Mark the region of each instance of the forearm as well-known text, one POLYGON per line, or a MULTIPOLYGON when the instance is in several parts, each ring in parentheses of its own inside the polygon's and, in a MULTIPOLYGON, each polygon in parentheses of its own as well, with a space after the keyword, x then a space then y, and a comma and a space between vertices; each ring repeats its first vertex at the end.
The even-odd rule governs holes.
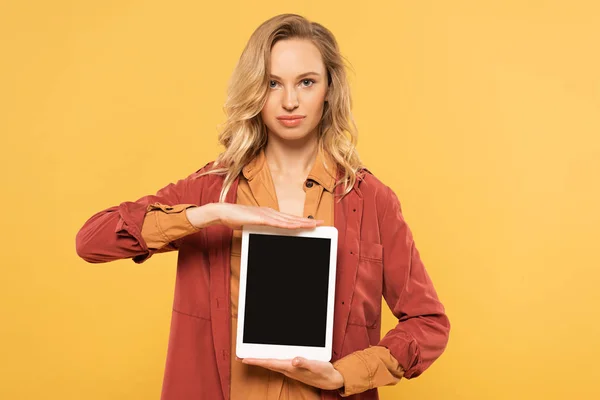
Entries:
POLYGON ((404 219, 397 196, 389 189, 388 206, 381 219, 381 234, 384 250, 383 295, 391 311, 398 320, 396 327, 387 333, 378 345, 387 347, 405 370, 404 377, 408 379, 418 376, 423 372, 443 353, 449 338, 450 324, 443 305, 439 299, 431 279, 422 261, 411 231, 404 219))
POLYGON ((389 331, 378 344, 389 349, 391 353, 396 357, 405 370, 405 378, 410 379, 418 376, 424 372, 435 360, 439 358, 446 348, 449 336, 450 324, 448 319, 443 310, 430 312, 431 314, 416 316, 411 318, 399 320, 395 328, 389 331))
POLYGON ((189 222, 195 227, 199 229, 212 225, 219 223, 220 219, 220 215, 219 213, 221 208, 219 203, 210 203, 199 207, 195 207, 186 209, 186 216, 189 222))
POLYGON ((156 203, 148 206, 141 233, 149 249, 164 249, 164 251, 172 250, 176 249, 174 242, 188 235, 196 233, 205 227, 219 222, 218 209, 218 204, 208 204, 201 206, 197 206, 193 204, 187 204, 167 205, 156 203))
POLYGON ((140 231, 145 212, 145 205, 132 202, 125 202, 117 206, 111 207, 96 213, 86 221, 77 233, 75 242, 77 254, 86 261, 92 263, 103 263, 121 259, 139 257, 149 252, 142 239, 140 231))

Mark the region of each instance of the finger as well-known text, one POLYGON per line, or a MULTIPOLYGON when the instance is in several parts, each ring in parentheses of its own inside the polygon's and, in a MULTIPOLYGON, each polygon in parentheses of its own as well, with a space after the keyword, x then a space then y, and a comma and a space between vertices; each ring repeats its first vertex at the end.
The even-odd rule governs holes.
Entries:
POLYGON ((276 210, 272 208, 266 207, 264 211, 268 213, 271 215, 279 217, 288 220, 293 221, 297 220, 298 221, 303 221, 310 220, 310 219, 303 217, 283 212, 279 211, 276 210))
POLYGON ((296 224, 304 226, 308 226, 312 227, 324 222, 324 220, 316 220, 313 218, 301 217, 282 213, 278 213, 277 217, 281 217, 285 220, 292 224, 296 224))
POLYGON ((312 219, 284 213, 273 210, 269 210, 269 216, 277 219, 292 223, 300 223, 302 224, 307 223, 311 223, 315 220, 312 219))
POLYGON ((294 229, 296 228, 309 227, 314 225, 308 224, 296 221, 286 220, 278 217, 268 216, 270 217, 265 217, 264 221, 264 225, 268 225, 277 227, 294 229))
POLYGON ((316 221, 313 219, 299 217, 277 212, 273 210, 273 212, 265 216, 269 219, 265 223, 272 224, 277 224, 278 226, 291 227, 313 227, 317 225, 316 221))
POLYGON ((302 220, 302 218, 299 218, 293 215, 286 214, 270 209, 265 211, 265 215, 266 217, 276 219, 280 221, 291 222, 297 222, 302 220))
POLYGON ((290 360, 266 359, 254 359, 244 358, 241 363, 254 365, 273 370, 278 372, 282 372, 290 369, 290 360))
POLYGON ((262 214, 267 216, 271 216, 290 221, 311 221, 311 219, 291 214, 282 212, 269 207, 264 206, 260 206, 259 209, 262 214))
POLYGON ((291 216, 291 221, 295 221, 301 224, 310 226, 319 225, 325 222, 324 220, 320 219, 309 218, 305 217, 291 216))
POLYGON ((294 223, 286 219, 276 215, 265 212, 259 216, 259 225, 267 225, 286 228, 286 227, 295 226, 294 223))
POLYGON ((286 215, 275 210, 271 208, 265 207, 263 207, 261 211, 262 211, 262 215, 267 218, 271 218, 283 221, 292 221, 293 219, 288 215, 286 215))

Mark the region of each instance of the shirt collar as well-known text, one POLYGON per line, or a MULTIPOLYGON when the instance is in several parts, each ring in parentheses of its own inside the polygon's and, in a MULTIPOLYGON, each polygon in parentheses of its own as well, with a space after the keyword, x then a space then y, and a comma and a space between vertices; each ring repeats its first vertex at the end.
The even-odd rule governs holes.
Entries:
MULTIPOLYGON (((333 158, 325 151, 319 148, 315 161, 311 170, 308 175, 307 179, 313 180, 322 186, 329 192, 333 192, 336 180, 337 172, 336 164, 333 158)), ((243 167, 242 172, 244 176, 247 180, 253 180, 263 168, 268 168, 264 152, 264 148, 261 148, 258 154, 248 163, 243 167)))

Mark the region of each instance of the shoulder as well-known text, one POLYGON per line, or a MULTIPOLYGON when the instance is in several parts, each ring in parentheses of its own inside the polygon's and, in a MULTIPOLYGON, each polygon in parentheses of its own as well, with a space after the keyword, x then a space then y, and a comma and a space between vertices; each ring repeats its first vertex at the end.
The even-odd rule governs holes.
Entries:
POLYGON ((195 181, 200 180, 208 182, 219 181, 223 181, 225 175, 218 173, 211 173, 214 167, 215 159, 206 163, 205 165, 189 175, 188 179, 195 181))
POLYGON ((189 176, 192 177, 196 177, 196 178, 200 177, 201 174, 209 171, 213 166, 215 162, 215 160, 210 160, 212 161, 207 162, 204 166, 198 169, 193 173, 189 176))
POLYGON ((213 198, 215 192, 219 193, 222 187, 224 176, 213 173, 209 173, 215 163, 212 160, 201 167, 181 178, 175 183, 171 184, 179 194, 179 201, 183 203, 198 204, 198 200, 202 204, 209 199, 213 198))
POLYGON ((359 188, 364 200, 370 203, 376 207, 380 216, 384 215, 388 209, 397 207, 399 211, 401 207, 398 197, 392 188, 379 179, 374 173, 363 167, 363 170, 359 188))
POLYGON ((215 167, 215 160, 207 162, 202 168, 200 168, 190 175, 189 178, 197 183, 201 183, 203 187, 218 186, 222 185, 225 177, 225 173, 213 172, 212 171, 215 167))

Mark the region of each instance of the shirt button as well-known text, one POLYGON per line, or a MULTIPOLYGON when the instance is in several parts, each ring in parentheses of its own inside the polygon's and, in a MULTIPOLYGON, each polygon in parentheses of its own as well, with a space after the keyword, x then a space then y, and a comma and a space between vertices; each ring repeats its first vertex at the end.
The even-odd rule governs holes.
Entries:
POLYGON ((305 185, 307 186, 305 187, 311 188, 313 186, 313 182, 311 180, 307 180, 305 185))
POLYGON ((313 219, 314 219, 313 215, 308 215, 308 217, 306 218, 313 219))

